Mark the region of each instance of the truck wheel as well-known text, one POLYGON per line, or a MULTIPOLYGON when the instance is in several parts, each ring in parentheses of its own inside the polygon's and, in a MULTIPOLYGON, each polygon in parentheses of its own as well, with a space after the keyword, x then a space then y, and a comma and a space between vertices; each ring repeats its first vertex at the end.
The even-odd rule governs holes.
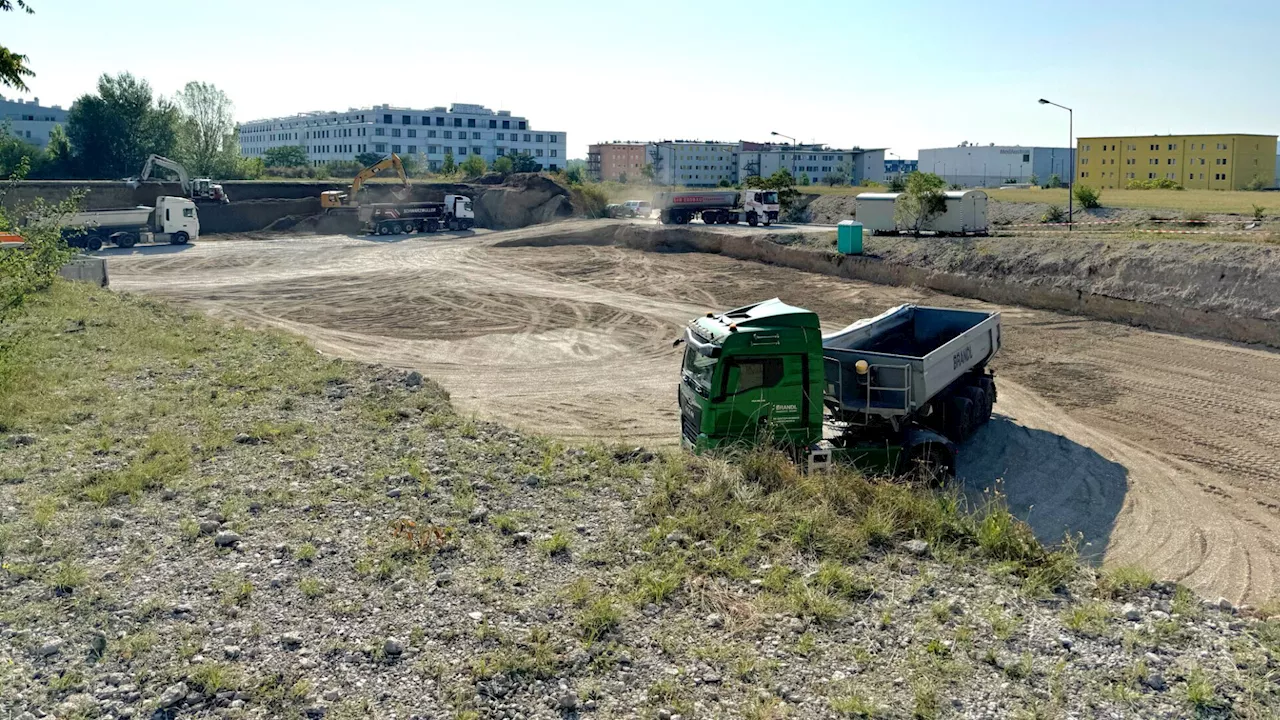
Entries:
POLYGON ((127 249, 133 247, 138 242, 138 236, 132 233, 123 233, 112 238, 115 244, 119 247, 127 249))
POLYGON ((458 223, 456 219, 451 218, 447 220, 446 226, 449 231, 458 231, 458 223))
POLYGON ((912 448, 903 455, 899 465, 899 474, 910 482, 936 487, 944 486, 954 475, 954 459, 946 448, 936 443, 926 443, 912 448))
POLYGON ((391 232, 389 225, 384 223, 385 224, 379 224, 377 228, 377 234, 384 236, 389 235, 391 232))
POLYGON ((971 406, 970 427, 973 432, 986 423, 990 416, 989 411, 990 406, 985 393, 980 387, 970 386, 962 390, 961 394, 970 400, 971 406))
POLYGON ((426 222, 426 232, 431 233, 437 232, 439 229, 439 222, 435 219, 428 219, 426 222))
POLYGON ((101 237, 97 235, 89 235, 83 239, 83 246, 90 251, 96 251, 101 250, 103 246, 103 242, 101 237))
POLYGON ((945 423, 946 433, 954 442, 962 442, 972 433, 973 404, 969 398, 956 394, 949 398, 947 402, 945 423))
POLYGON ((170 239, 170 243, 176 245, 186 245, 189 241, 189 235, 184 231, 180 231, 173 234, 170 239))
POLYGON ((748 224, 753 227, 758 226, 758 218, 755 212, 751 213, 748 213, 747 218, 748 224))
POLYGON ((995 382, 993 377, 989 376, 984 376, 979 379, 978 385, 982 390, 985 396, 986 408, 985 412, 988 420, 992 414, 993 406, 997 399, 997 391, 995 382))

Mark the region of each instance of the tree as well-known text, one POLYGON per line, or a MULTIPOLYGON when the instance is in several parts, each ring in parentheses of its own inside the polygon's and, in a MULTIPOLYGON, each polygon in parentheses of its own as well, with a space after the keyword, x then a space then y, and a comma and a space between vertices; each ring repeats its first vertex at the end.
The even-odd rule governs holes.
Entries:
POLYGON ((486 169, 486 164, 483 157, 474 153, 467 156, 465 160, 458 166, 466 178, 475 178, 483 175, 486 169))
POLYGON ((566 181, 572 185, 580 185, 584 183, 586 179, 585 167, 578 165, 571 165, 566 167, 564 174, 566 181))
MULTIPOLYGON (((29 58, 25 55, 14 53, 6 47, 0 45, 0 82, 21 92, 29 90, 24 80, 25 77, 34 77, 34 73, 26 64, 29 58)), ((16 8, 28 14, 33 14, 34 10, 25 0, 0 0, 0 11, 12 11, 16 8)))
POLYGON ((653 183, 655 178, 655 169, 654 165, 650 163, 651 164, 645 164, 641 169, 641 173, 648 183, 653 183))
POLYGON ((504 155, 496 158, 491 168, 495 172, 504 175, 511 174, 513 167, 512 159, 504 155))
POLYGON ((898 226, 911 229, 914 235, 918 238, 921 229, 932 219, 946 210, 944 190, 946 182, 936 174, 923 172, 913 172, 907 176, 905 191, 899 195, 895 203, 895 221, 898 226))
POLYGON ((762 178, 757 175, 747 177, 743 184, 748 188, 769 189, 777 191, 780 208, 783 213, 787 212, 793 204, 799 197, 799 191, 794 189, 795 179, 787 169, 783 168, 778 170, 768 178, 762 178))
POLYGON ((440 170, 442 174, 449 175, 454 174, 457 168, 453 154, 450 152, 446 152, 440 170))
POLYGON ((811 182, 809 175, 806 173, 802 173, 800 177, 799 184, 802 186, 810 186, 811 182))
POLYGON ((50 136, 45 151, 51 163, 69 171, 73 160, 71 144, 64 128, 60 125, 54 125, 50 132, 50 136))
POLYGON ((840 163, 830 172, 823 177, 823 182, 831 186, 846 184, 849 182, 852 176, 852 166, 846 161, 840 163))
POLYGON ((175 97, 177 106, 182 116, 179 155, 190 171, 197 175, 207 176, 214 175, 219 165, 227 165, 226 151, 233 148, 235 140, 235 128, 232 103, 225 93, 212 84, 192 81, 188 83, 175 97))
POLYGON ((384 156, 380 154, 371 152, 365 152, 355 155, 355 161, 359 163, 362 168, 370 166, 380 161, 384 156))
POLYGON ((1034 173, 1032 173, 1029 178, 1028 181, 1030 185, 1034 186, 1039 184, 1039 180, 1038 176, 1034 173))
POLYGON ((309 164, 308 154, 304 146, 298 145, 286 145, 266 149, 264 156, 264 164, 268 167, 294 167, 305 166, 309 164))
POLYGON ((88 178, 118 178, 137 173, 148 156, 153 153, 168 156, 174 155, 179 131, 180 114, 175 106, 161 98, 155 98, 148 83, 126 72, 117 76, 103 75, 98 79, 97 94, 85 94, 74 102, 68 114, 67 131, 80 173, 88 178))
POLYGON ((513 167, 513 171, 518 173, 533 172, 537 172, 541 170, 541 166, 528 152, 524 152, 516 154, 512 157, 513 167))
POLYGON ((1047 184, 1047 188, 1060 188, 1063 184, 1059 174, 1055 173, 1048 178, 1047 184))
POLYGON ((628 184, 628 178, 627 173, 624 172, 620 173, 619 172, 618 181, 621 184, 628 184))
POLYGON ((1085 209, 1093 209, 1101 207, 1100 202, 1100 191, 1088 185, 1076 185, 1074 189, 1074 196, 1076 201, 1085 209))
POLYGON ((47 163, 47 156, 44 151, 24 139, 10 135, 7 122, 0 126, 0 176, 9 177, 19 174, 24 178, 33 175, 39 176, 47 163))

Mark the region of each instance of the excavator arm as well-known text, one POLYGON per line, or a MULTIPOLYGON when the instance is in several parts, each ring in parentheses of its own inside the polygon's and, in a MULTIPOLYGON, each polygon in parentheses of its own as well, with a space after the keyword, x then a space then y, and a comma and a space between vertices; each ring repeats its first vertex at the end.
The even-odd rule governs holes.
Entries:
POLYGON ((172 171, 177 175, 184 192, 189 198, 192 194, 192 186, 190 178, 184 166, 175 161, 152 153, 147 160, 139 176, 133 184, 144 182, 150 178, 155 165, 172 171))
POLYGON ((349 196, 349 202, 355 202, 363 183, 387 168, 393 168, 402 183, 406 197, 411 187, 403 168, 401 160, 397 155, 393 153, 374 164, 366 168, 356 175, 350 187, 349 196))

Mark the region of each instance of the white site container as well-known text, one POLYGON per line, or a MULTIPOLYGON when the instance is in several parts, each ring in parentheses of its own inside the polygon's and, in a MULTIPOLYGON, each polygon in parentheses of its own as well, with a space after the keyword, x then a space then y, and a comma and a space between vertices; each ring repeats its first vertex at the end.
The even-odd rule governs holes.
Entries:
MULTIPOLYGON (((989 229, 987 217, 988 195, 982 190, 945 191, 946 210, 923 225, 920 230, 945 234, 986 234, 989 229)), ((899 228, 894 217, 894 209, 900 193, 864 193, 857 196, 857 217, 871 234, 906 231, 911 228, 899 228)))

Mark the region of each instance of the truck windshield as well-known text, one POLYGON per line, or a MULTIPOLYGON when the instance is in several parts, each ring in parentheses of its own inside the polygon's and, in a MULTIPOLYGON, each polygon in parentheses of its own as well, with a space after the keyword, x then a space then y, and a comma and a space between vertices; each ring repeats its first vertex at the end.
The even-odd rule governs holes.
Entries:
POLYGON ((763 192, 762 195, 762 204, 778 204, 778 194, 775 192, 763 192))
POLYGON ((701 395, 708 396, 710 391, 712 379, 717 359, 705 356, 696 351, 693 347, 687 347, 686 349, 682 374, 685 380, 701 395))

